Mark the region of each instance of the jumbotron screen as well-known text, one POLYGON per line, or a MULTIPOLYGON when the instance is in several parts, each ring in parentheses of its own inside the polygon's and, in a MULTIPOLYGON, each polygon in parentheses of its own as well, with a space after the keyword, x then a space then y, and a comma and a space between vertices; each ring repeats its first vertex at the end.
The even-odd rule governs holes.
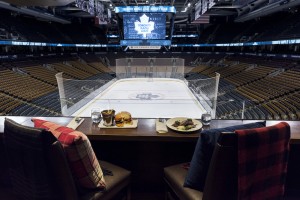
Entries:
POLYGON ((157 39, 164 40, 166 35, 166 18, 165 13, 124 13, 123 15, 124 37, 125 40, 136 39, 157 39))

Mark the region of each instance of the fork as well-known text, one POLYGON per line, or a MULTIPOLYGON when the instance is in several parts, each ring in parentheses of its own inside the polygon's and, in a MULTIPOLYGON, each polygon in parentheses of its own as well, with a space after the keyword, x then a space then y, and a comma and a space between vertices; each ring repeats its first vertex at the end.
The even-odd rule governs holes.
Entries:
POLYGON ((82 119, 83 118, 77 117, 76 116, 75 121, 76 123, 80 123, 80 122, 82 119))

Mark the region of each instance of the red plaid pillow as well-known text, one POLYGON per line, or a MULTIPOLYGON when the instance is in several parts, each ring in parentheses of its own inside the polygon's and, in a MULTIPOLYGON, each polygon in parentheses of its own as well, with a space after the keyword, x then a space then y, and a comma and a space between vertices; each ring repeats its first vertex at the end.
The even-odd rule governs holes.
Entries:
POLYGON ((87 188, 96 188, 105 189, 106 186, 102 170, 99 163, 93 150, 90 142, 86 135, 81 132, 75 130, 70 128, 66 127, 50 122, 42 120, 36 119, 32 119, 36 128, 43 128, 52 132, 52 133, 61 143, 65 151, 67 159, 73 175, 74 179, 78 182, 80 186, 87 188))

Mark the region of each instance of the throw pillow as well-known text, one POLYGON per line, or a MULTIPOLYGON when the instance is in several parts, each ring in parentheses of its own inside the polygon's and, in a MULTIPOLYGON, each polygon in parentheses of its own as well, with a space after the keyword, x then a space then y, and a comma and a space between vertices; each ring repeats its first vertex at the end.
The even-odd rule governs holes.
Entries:
POLYGON ((201 132, 201 134, 198 139, 189 169, 184 183, 184 187, 187 187, 201 191, 203 191, 206 177, 210 163, 211 158, 216 144, 218 140, 219 135, 223 132, 233 132, 237 130, 256 128, 265 127, 265 122, 255 122, 257 123, 241 124, 243 125, 232 126, 224 128, 205 130, 201 132))
POLYGON ((61 143, 65 151, 68 162, 74 178, 77 183, 82 187, 91 189, 96 188, 105 189, 106 187, 104 176, 98 160, 93 150, 90 142, 86 135, 81 132, 77 131, 73 129, 56 124, 52 122, 47 121, 38 119, 32 119, 36 128, 43 128, 52 132, 52 133, 61 143))

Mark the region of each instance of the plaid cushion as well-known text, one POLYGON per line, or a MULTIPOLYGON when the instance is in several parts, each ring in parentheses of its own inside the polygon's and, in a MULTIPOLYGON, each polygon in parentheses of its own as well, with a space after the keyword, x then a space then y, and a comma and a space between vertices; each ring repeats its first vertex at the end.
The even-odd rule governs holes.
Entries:
POLYGON ((201 191, 203 191, 207 174, 209 169, 209 167, 214 150, 220 135, 223 132, 234 132, 235 130, 246 129, 265 127, 265 122, 255 122, 257 123, 252 123, 233 126, 225 127, 226 128, 211 129, 202 131, 200 136, 198 139, 187 175, 185 179, 184 186, 201 191))
POLYGON ((284 122, 282 122, 276 125, 263 128, 250 129, 246 130, 239 130, 235 131, 238 135, 238 199, 260 200, 273 199, 283 199, 285 178, 286 178, 289 147, 290 132, 290 128, 288 124, 284 122))
POLYGON ((90 142, 86 135, 81 132, 77 131, 73 129, 56 124, 55 123, 37 119, 32 119, 36 128, 43 128, 52 132, 52 133, 61 143, 65 151, 68 162, 74 178, 79 185, 85 188, 96 188, 105 189, 106 186, 102 170, 99 163, 93 150, 90 142))

